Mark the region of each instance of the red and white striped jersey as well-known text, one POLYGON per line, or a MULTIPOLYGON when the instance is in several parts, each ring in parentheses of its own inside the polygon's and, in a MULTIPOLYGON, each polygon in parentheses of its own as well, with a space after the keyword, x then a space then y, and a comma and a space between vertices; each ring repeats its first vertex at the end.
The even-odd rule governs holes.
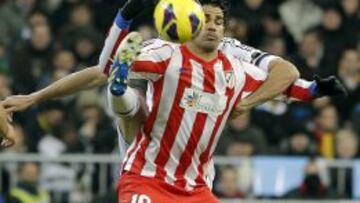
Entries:
MULTIPOLYGON (((191 190, 198 187, 207 186, 204 175, 207 169, 208 163, 211 158, 217 142, 231 111, 241 99, 255 91, 263 82, 267 76, 265 72, 255 67, 251 64, 219 51, 217 58, 209 62, 205 61, 189 51, 185 45, 166 45, 143 52, 133 64, 131 76, 149 80, 153 88, 152 97, 153 106, 149 116, 135 140, 130 147, 123 162, 123 171, 143 176, 155 178, 186 190, 191 190)), ((308 101, 312 99, 309 88, 312 82, 299 80, 285 92, 286 96, 303 101, 308 101)))

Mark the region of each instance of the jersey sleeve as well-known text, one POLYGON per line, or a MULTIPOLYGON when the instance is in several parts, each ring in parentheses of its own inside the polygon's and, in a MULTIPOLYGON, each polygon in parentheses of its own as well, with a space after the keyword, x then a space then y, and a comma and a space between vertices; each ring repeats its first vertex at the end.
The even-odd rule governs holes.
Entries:
POLYGON ((141 53, 135 61, 133 62, 131 70, 130 75, 129 74, 130 79, 143 79, 148 80, 154 82, 163 76, 171 58, 173 52, 173 48, 167 44, 163 44, 162 46, 158 47, 154 47, 150 49, 149 48, 143 49, 141 53))
POLYGON ((123 19, 121 15, 121 12, 119 11, 109 31, 107 36, 98 61, 98 66, 102 71, 102 72, 108 76, 110 75, 111 67, 113 60, 115 54, 121 42, 129 32, 130 22, 123 19))
MULTIPOLYGON (((302 79, 298 79, 286 90, 284 91, 282 95, 276 98, 278 100, 286 101, 290 101, 309 102, 316 98, 311 94, 312 90, 313 81, 307 81, 302 79)), ((245 84, 243 88, 243 93, 240 98, 245 98, 257 90, 265 81, 267 77, 267 73, 255 67, 251 64, 247 63, 243 63, 244 70, 245 74, 245 84)))
POLYGON ((260 50, 243 44, 239 41, 235 39, 231 38, 224 38, 221 43, 219 49, 223 51, 226 54, 231 55, 240 60, 245 62, 250 63, 264 71, 267 72, 269 71, 269 65, 272 60, 281 58, 281 57, 269 54, 260 50))

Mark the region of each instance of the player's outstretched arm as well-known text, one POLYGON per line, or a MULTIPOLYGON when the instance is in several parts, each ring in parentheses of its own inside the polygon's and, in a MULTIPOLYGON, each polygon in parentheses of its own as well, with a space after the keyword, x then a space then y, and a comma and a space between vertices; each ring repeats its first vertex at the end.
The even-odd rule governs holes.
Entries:
POLYGON ((25 110, 32 105, 47 100, 61 97, 86 89, 106 84, 106 76, 110 71, 110 67, 113 61, 113 56, 115 53, 117 48, 124 37, 127 33, 132 18, 139 13, 139 9, 143 9, 144 3, 153 4, 154 0, 129 0, 119 11, 110 30, 99 59, 99 66, 90 67, 78 72, 72 74, 55 82, 47 87, 41 90, 28 95, 20 95, 8 97, 3 103, 3 106, 7 112, 13 112, 25 110))
POLYGON ((94 67, 90 67, 85 69, 71 74, 51 84, 45 88, 28 95, 17 95, 8 97, 2 102, 2 106, 5 108, 6 112, 16 112, 21 111, 26 109, 30 106, 47 100, 57 98, 75 93, 79 91, 96 87, 106 84, 107 78, 101 71, 99 68, 94 67))

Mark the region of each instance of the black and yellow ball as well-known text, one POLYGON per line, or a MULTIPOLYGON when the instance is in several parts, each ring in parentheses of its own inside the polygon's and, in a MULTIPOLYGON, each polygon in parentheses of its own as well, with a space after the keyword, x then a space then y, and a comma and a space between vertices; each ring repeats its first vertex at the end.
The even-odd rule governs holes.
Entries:
POLYGON ((199 33, 203 26, 205 22, 205 16, 203 10, 201 6, 197 1, 193 0, 160 0, 155 9, 154 14, 155 25, 160 37, 166 40, 179 43, 183 43, 192 39, 199 33))

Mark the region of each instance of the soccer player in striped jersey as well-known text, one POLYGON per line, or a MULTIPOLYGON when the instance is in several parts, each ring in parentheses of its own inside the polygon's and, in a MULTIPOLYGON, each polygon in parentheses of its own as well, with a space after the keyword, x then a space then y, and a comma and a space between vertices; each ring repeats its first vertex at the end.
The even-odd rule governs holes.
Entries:
MULTIPOLYGON (((232 112, 247 110, 277 95, 269 91, 264 91, 264 87, 269 75, 245 60, 240 60, 232 55, 218 49, 224 34, 224 7, 221 0, 203 0, 203 6, 206 17, 206 24, 198 36, 188 43, 177 45, 165 45, 142 52, 132 65, 130 77, 147 80, 152 90, 152 109, 130 147, 123 162, 122 171, 118 189, 119 195, 119 202, 206 202, 218 202, 207 185, 205 175, 217 142, 227 120, 232 112), (241 108, 237 109, 240 103, 241 108)), ((310 82, 298 79, 291 86, 284 89, 283 94, 287 98, 302 101, 310 101, 315 98, 321 85, 317 82, 310 82)), ((124 90, 121 86, 126 87, 126 81, 114 71, 115 77, 111 81, 110 90, 114 98, 124 97, 124 92, 133 91, 132 87, 125 90, 122 94, 116 95, 117 90, 124 90), (121 85, 113 91, 114 82, 121 85)))

